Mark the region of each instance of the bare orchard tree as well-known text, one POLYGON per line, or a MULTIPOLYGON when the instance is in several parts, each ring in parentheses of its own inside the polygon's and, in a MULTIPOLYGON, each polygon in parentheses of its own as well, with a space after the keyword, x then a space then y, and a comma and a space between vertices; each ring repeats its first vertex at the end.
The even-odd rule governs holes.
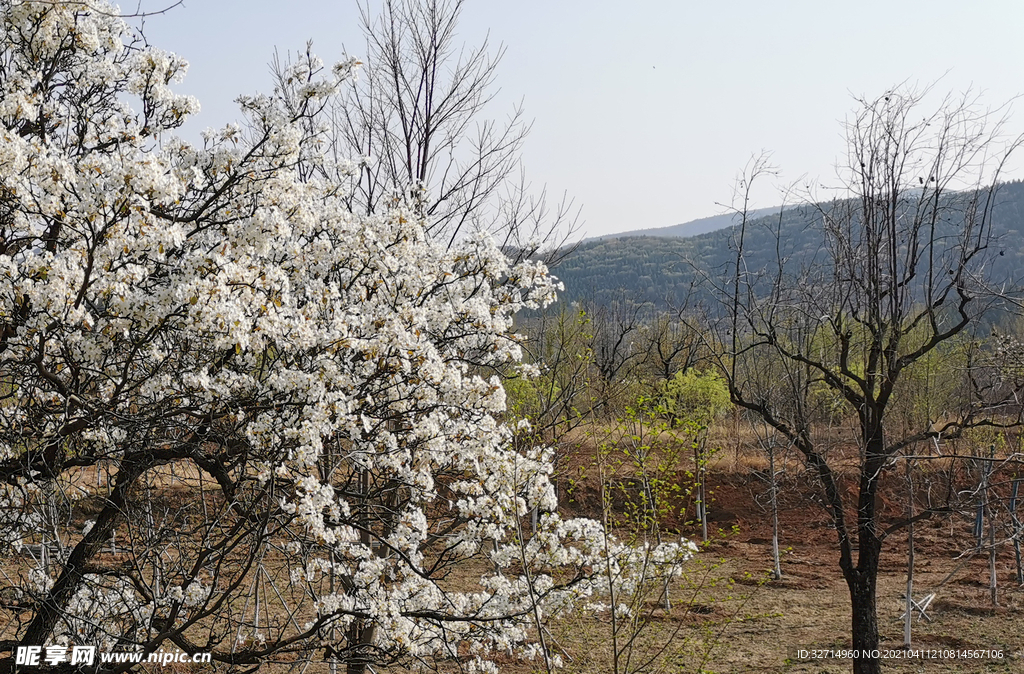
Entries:
POLYGON ((597 385, 594 411, 605 414, 634 402, 639 372, 646 356, 645 348, 650 307, 623 293, 618 299, 607 304, 590 303, 587 311, 591 318, 590 347, 597 385))
MULTIPOLYGON (((877 674, 882 666, 870 653, 880 645, 875 590, 884 539, 910 523, 900 512, 886 513, 878 500, 880 484, 900 456, 937 437, 950 438, 978 426, 1006 427, 1021 424, 1018 407, 1007 407, 1018 391, 979 367, 972 348, 948 348, 959 340, 970 341, 984 314, 1002 309, 1007 288, 1020 289, 1016 279, 995 277, 992 214, 1000 170, 1020 140, 1004 140, 1001 121, 979 107, 976 100, 947 98, 935 112, 923 112, 924 92, 900 87, 875 100, 861 99, 859 113, 847 124, 848 164, 842 169, 847 194, 829 205, 797 212, 798 225, 813 232, 814 252, 797 255, 776 227, 774 259, 766 266, 754 265, 746 240, 753 232, 746 218, 736 230, 733 276, 718 287, 727 313, 718 334, 733 402, 758 416, 798 450, 817 477, 836 533, 840 567, 850 592, 852 607, 852 647, 860 652, 852 667, 857 674, 877 674), (945 355, 943 367, 962 373, 967 384, 958 401, 911 428, 891 422, 893 401, 903 394, 916 368, 938 352, 945 355), (813 406, 823 394, 843 406, 854 421, 860 438, 856 502, 850 502, 841 486, 834 458, 824 451, 815 432, 813 406), (770 380, 743 377, 767 362, 781 375, 770 380)), ((923 508, 911 518, 918 521, 935 513, 923 508)))
POLYGON ((688 301, 679 306, 673 306, 653 317, 645 346, 647 363, 652 376, 658 380, 669 380, 678 373, 684 373, 700 364, 706 359, 707 351, 700 329, 706 322, 702 306, 691 307, 688 301))
MULTIPOLYGON (((339 94, 329 112, 329 146, 339 165, 362 158, 350 199, 352 210, 373 213, 388 207, 398 192, 422 193, 421 206, 432 236, 450 246, 458 237, 478 228, 492 232, 503 247, 531 257, 543 243, 546 249, 556 250, 569 239, 577 224, 569 203, 563 202, 550 213, 543 192, 533 195, 523 175, 520 155, 529 127, 521 107, 515 108, 504 122, 485 118, 485 109, 497 92, 493 82, 505 48, 492 49, 486 37, 478 46, 465 46, 457 35, 464 0, 384 0, 377 15, 365 4, 361 5, 362 31, 366 41, 361 76, 339 94)), ((274 67, 279 79, 284 70, 274 67)))

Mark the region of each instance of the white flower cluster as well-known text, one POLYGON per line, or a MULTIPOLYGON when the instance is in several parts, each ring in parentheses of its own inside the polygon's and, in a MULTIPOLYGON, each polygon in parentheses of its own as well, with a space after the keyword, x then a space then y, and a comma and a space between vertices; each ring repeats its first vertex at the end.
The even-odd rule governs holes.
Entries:
MULTIPOLYGON (((497 372, 516 369, 535 377, 512 330, 515 312, 552 302, 560 285, 538 261, 512 262, 485 232, 446 247, 430 239, 413 204, 366 217, 350 212, 342 187, 303 169, 318 160, 306 113, 356 67, 353 61, 334 68, 332 80, 319 79, 320 63, 311 56, 286 73, 285 91, 239 99, 250 125, 208 132, 202 149, 165 136, 197 108, 193 100, 170 92, 187 67, 182 59, 135 41, 129 28, 104 4, 10 2, 0 3, 3 60, 0 81, 0 215, 4 227, 0 266, 0 388, 0 463, 16 473, 22 464, 53 468, 41 447, 79 462, 119 462, 123 471, 180 460, 212 473, 224 490, 249 494, 289 543, 278 547, 295 592, 311 601, 324 627, 372 624, 377 646, 397 657, 445 657, 461 648, 471 670, 492 671, 489 653, 535 654, 529 621, 590 601, 608 589, 595 569, 611 563, 621 592, 632 592, 640 569, 671 577, 694 550, 686 543, 648 549, 608 546, 599 523, 557 516, 550 448, 512 449, 513 430, 502 422, 506 396, 497 372), (475 556, 495 570, 470 589, 452 588, 446 570, 475 556), (525 539, 520 524, 531 510, 542 512, 538 532, 525 539), (142 113, 127 107, 128 96, 143 101, 142 113), (217 442, 223 453, 202 454, 217 442)), ((193 581, 145 601, 127 579, 87 576, 61 610, 60 636, 108 641, 140 639, 156 605, 204 606, 218 584, 193 581)), ((16 541, 41 525, 28 494, 36 469, 0 487, 0 540, 16 541)), ((39 579, 35 593, 50 593, 52 581, 39 579)), ((204 525, 213 533, 224 523, 213 518, 204 525)), ((177 535, 168 526, 146 535, 177 535)))
POLYGON ((48 641, 57 645, 94 644, 102 650, 111 650, 124 643, 125 639, 134 640, 142 638, 153 614, 153 605, 142 598, 128 579, 122 578, 113 580, 88 573, 79 588, 66 607, 64 617, 48 641))

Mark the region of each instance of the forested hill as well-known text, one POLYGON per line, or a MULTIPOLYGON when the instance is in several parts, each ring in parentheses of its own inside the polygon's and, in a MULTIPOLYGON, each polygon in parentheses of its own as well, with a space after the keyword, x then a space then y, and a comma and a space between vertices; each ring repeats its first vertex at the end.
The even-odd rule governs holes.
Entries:
MULTIPOLYGON (((552 270, 567 287, 561 298, 567 301, 582 299, 599 303, 621 301, 680 306, 686 299, 694 281, 715 282, 727 274, 736 254, 731 244, 737 227, 733 226, 691 237, 631 236, 585 241, 552 270)), ((748 269, 761 268, 774 263, 780 254, 796 265, 812 264, 824 259, 820 230, 813 226, 821 210, 811 205, 788 209, 781 214, 777 213, 753 219, 748 222, 745 246, 748 269), (776 242, 775 230, 781 234, 776 242)), ((997 248, 1003 253, 994 258, 1003 273, 1024 269, 1024 182, 1016 181, 998 186, 992 224, 997 248)))

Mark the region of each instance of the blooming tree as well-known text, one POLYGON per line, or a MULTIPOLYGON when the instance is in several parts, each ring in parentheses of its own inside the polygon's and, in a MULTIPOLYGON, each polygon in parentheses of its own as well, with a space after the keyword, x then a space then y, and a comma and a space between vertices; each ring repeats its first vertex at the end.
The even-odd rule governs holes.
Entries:
POLYGON ((606 596, 610 577, 620 597, 638 582, 634 570, 675 575, 693 548, 685 543, 638 550, 612 544, 596 522, 558 516, 546 448, 512 450, 498 373, 523 368, 513 313, 553 301, 558 285, 539 262, 511 262, 486 234, 440 245, 426 235, 415 196, 396 199, 386 212, 356 216, 346 207, 343 187, 308 166, 323 158, 316 113, 355 63, 340 63, 327 76, 313 55, 291 66, 275 95, 239 98, 249 124, 207 133, 200 149, 169 135, 198 105, 169 88, 187 70, 184 60, 151 46, 106 4, 5 0, 0 12, 0 541, 28 555, 0 564, 0 653, 26 645, 89 645, 150 653, 162 648, 210 652, 222 666, 246 671, 269 661, 300 668, 326 654, 359 673, 371 665, 456 659, 471 668, 493 669, 490 654, 540 655, 552 666, 539 629, 548 616, 606 596), (530 537, 520 527, 525 512, 544 512, 530 537))

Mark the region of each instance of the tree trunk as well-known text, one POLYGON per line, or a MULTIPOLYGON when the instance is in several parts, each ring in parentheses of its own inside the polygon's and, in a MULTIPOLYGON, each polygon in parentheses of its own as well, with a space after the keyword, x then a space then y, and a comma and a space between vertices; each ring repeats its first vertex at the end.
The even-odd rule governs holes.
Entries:
POLYGON ((908 489, 907 516, 908 524, 908 533, 907 542, 908 546, 907 561, 907 575, 905 604, 906 610, 904 628, 904 648, 911 649, 912 641, 914 575, 915 552, 914 547, 914 501, 913 476, 911 463, 909 457, 906 461, 906 478, 908 489))
MULTIPOLYGON (((347 647, 348 655, 346 667, 346 674, 365 674, 372 663, 370 655, 370 649, 373 643, 375 631, 375 625, 363 619, 356 619, 351 623, 347 636, 347 647)), ((370 485, 370 478, 369 471, 365 469, 359 469, 360 510, 357 516, 361 525, 360 540, 367 549, 371 548, 370 524, 368 498, 370 485)))
POLYGON ((770 478, 772 521, 772 539, 773 561, 774 566, 773 573, 773 579, 777 581, 782 579, 779 544, 779 524, 778 501, 778 477, 776 473, 775 462, 775 446, 770 446, 768 450, 770 478))
POLYGON ((853 665, 853 674, 880 674, 879 637, 876 603, 877 578, 882 541, 877 537, 877 496, 880 477, 885 465, 884 442, 884 429, 882 424, 883 408, 869 406, 862 413, 861 421, 864 444, 864 462, 862 466, 858 503, 858 562, 856 567, 843 569, 851 595, 852 623, 852 649, 857 652, 853 665))
POLYGON ((127 510, 128 494, 139 477, 151 467, 151 463, 136 459, 125 458, 122 462, 110 497, 90 530, 73 549, 64 565, 63 569, 47 595, 37 600, 35 616, 23 634, 20 644, 27 646, 48 644, 53 631, 61 621, 65 609, 85 580, 87 566, 99 551, 104 540, 112 535, 117 522, 127 510))
MULTIPOLYGON (((879 637, 876 606, 876 595, 877 565, 868 572, 855 572, 855 577, 847 580, 850 591, 852 612, 852 648, 857 655, 853 662, 853 674, 881 674, 881 663, 877 651, 879 647, 879 637)), ((862 555, 872 553, 863 551, 862 555)), ((873 556, 877 559, 877 550, 873 556)))
POLYGON ((1013 483, 1009 506, 1011 521, 1013 525, 1013 542, 1015 554, 1017 581, 1019 585, 1024 586, 1024 568, 1022 568, 1022 559, 1020 541, 1022 534, 1024 534, 1024 527, 1018 519, 1016 513, 1016 509, 1019 490, 1020 485, 1024 480, 1019 479, 1015 479, 1013 483))
POLYGON ((375 632, 375 626, 362 620, 353 621, 349 629, 348 636, 348 648, 349 654, 347 658, 346 669, 346 674, 366 674, 373 662, 370 651, 373 643, 375 632))

